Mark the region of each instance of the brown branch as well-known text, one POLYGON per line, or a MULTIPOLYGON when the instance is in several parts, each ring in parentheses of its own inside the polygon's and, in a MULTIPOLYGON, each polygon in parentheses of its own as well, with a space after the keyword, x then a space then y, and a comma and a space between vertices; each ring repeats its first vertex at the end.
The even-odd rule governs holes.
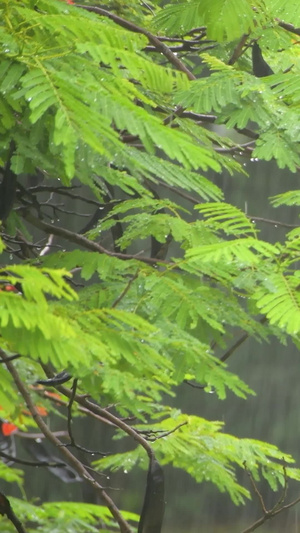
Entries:
POLYGON ((233 346, 228 349, 223 355, 220 359, 221 362, 225 362, 235 351, 238 347, 244 343, 249 337, 250 336, 249 333, 244 333, 233 345, 233 346))
POLYGON ((251 473, 248 469, 245 460, 244 465, 244 467, 249 478, 253 489, 258 499, 265 517, 266 516, 270 513, 266 509, 262 494, 260 492, 257 486, 251 473))
POLYGON ((49 467, 53 468, 58 467, 65 467, 66 463, 62 462, 58 462, 38 461, 30 461, 18 458, 2 451, 0 451, 0 457, 2 457, 6 459, 15 463, 27 466, 36 467, 49 467))
MULTIPOLYGON (((223 355, 220 359, 221 362, 225 362, 234 352, 237 348, 247 340, 250 336, 250 334, 248 333, 244 333, 233 345, 233 346, 228 349, 223 355)), ((264 324, 267 320, 267 319, 264 315, 259 321, 260 324, 264 324)))
MULTIPOLYGON (((20 431, 22 430, 19 430, 14 433, 18 436, 18 437, 26 439, 30 439, 34 440, 39 439, 45 439, 45 435, 43 433, 29 432, 31 433, 20 431)), ((53 431, 53 434, 58 437, 66 437, 68 436, 67 431, 63 430, 59 430, 61 431, 53 431)), ((54 399, 52 398, 48 398, 52 400, 54 399)), ((63 404, 66 405, 66 403, 63 404)), ((38 392, 40 391, 35 391, 38 392)))
POLYGON ((190 386, 190 387, 203 390, 206 386, 204 385, 200 385, 196 384, 189 380, 185 380, 187 379, 183 380, 183 384, 184 383, 190 386))
POLYGON ((26 532, 22 524, 14 512, 7 497, 1 492, 0 495, 0 513, 3 517, 5 514, 10 521, 11 521, 15 528, 18 533, 26 533, 26 532))
POLYGON ((28 409, 40 429, 48 440, 50 442, 56 447, 60 449, 62 454, 65 456, 67 462, 75 469, 79 476, 86 480, 100 496, 110 511, 116 522, 118 523, 121 533, 132 533, 132 530, 127 521, 123 517, 118 508, 113 501, 108 495, 104 489, 91 475, 83 465, 67 448, 63 447, 63 443, 52 433, 38 412, 27 389, 14 366, 11 362, 7 362, 6 365, 8 370, 13 378, 17 388, 24 399, 28 409))
POLYGON ((233 65, 242 54, 243 52, 243 48, 247 40, 248 36, 248 34, 243 34, 243 35, 235 48, 228 62, 228 65, 233 65))
POLYGON ((197 204, 202 203, 202 199, 200 198, 194 198, 196 197, 190 195, 175 187, 163 182, 159 180, 159 185, 170 190, 179 196, 189 201, 194 204, 197 204))
POLYGON ((291 224, 278 221, 264 218, 263 217, 259 217, 248 215, 246 216, 251 220, 265 223, 288 228, 298 228, 299 226, 299 224, 291 224))
POLYGON ((86 398, 79 397, 77 400, 79 404, 87 408, 97 414, 107 419, 120 429, 130 436, 142 446, 145 450, 149 458, 154 458, 154 451, 145 438, 142 437, 137 431, 122 420, 108 411, 95 404, 86 398))
MULTIPOLYGON (((203 42, 199 41, 195 41, 196 45, 191 43, 193 42, 183 41, 183 43, 179 45, 169 46, 169 50, 176 53, 181 52, 197 52, 202 53, 208 50, 213 49, 218 45, 216 44, 212 44, 202 47, 203 42)), ((148 52, 157 52, 161 53, 156 47, 152 46, 149 45, 144 48, 143 51, 148 52)))
POLYGON ((73 379, 73 384, 71 390, 71 395, 68 403, 67 410, 68 415, 67 416, 67 425, 70 442, 71 445, 75 446, 75 442, 72 430, 72 408, 77 390, 78 378, 73 379))
POLYGON ((112 20, 118 25, 130 31, 141 34, 145 35, 153 46, 168 59, 168 61, 180 71, 184 72, 187 76, 189 80, 195 80, 196 78, 192 73, 176 55, 171 51, 169 47, 164 44, 161 40, 146 29, 138 26, 132 22, 122 18, 102 8, 94 6, 77 5, 77 7, 81 8, 86 10, 108 18, 112 20))
POLYGON ((71 390, 72 392, 67 407, 67 413, 68 411, 67 420, 68 433, 70 442, 66 444, 63 444, 63 446, 68 447, 73 447, 88 454, 105 456, 109 454, 93 450, 88 449, 76 443, 73 433, 72 428, 72 408, 75 398, 77 390, 78 378, 74 378, 71 390))
POLYGON ((245 469, 250 479, 253 489, 259 500, 264 515, 241 533, 251 533, 257 529, 268 520, 270 520, 282 512, 283 512, 294 506, 300 502, 300 497, 299 497, 290 503, 285 505, 281 505, 286 498, 288 485, 287 474, 285 466, 283 466, 284 476, 284 485, 282 494, 277 502, 271 510, 267 510, 262 496, 256 485, 256 484, 251 474, 248 470, 244 462, 245 469))
MULTIPOLYGON (((96 200, 87 198, 81 195, 82 194, 77 194, 69 192, 68 188, 63 186, 61 187, 55 187, 43 185, 35 186, 27 188, 27 192, 31 194, 35 194, 41 192, 49 192, 69 197, 73 199, 78 199, 88 204, 95 205, 98 207, 101 206, 101 202, 96 200)), ((71 186, 69 189, 77 189, 81 186, 71 186)))
MULTIPOLYGON (((145 450, 147 454, 150 459, 154 457, 154 453, 153 450, 147 441, 147 440, 142 437, 139 432, 129 425, 127 423, 111 413, 106 409, 101 407, 97 404, 89 400, 85 395, 81 395, 77 393, 75 396, 75 400, 80 406, 91 414, 95 415, 103 421, 108 421, 112 425, 120 429, 130 436, 140 444, 145 450)), ((57 390, 67 397, 71 399, 72 394, 71 390, 63 386, 57 386, 57 390)))
MULTIPOLYGON (((217 119, 218 117, 214 115, 200 114, 195 113, 190 111, 188 112, 183 112, 181 116, 184 118, 185 117, 190 118, 193 120, 208 123, 214 123, 217 119)), ((234 130, 243 135, 250 138, 255 140, 259 138, 259 135, 248 128, 242 128, 242 129, 235 127, 234 130)))
POLYGON ((122 300, 129 290, 133 282, 137 279, 139 272, 139 270, 137 270, 135 274, 131 277, 124 289, 121 293, 116 299, 111 306, 111 308, 115 308, 120 302, 122 300))
POLYGON ((279 26, 286 30, 299 36, 300 36, 300 28, 296 28, 293 24, 288 23, 284 23, 286 22, 279 20, 281 19, 276 18, 275 20, 277 21, 279 26))
MULTIPOLYGON (((46 398, 55 404, 58 404, 62 406, 67 407, 68 403, 61 398, 57 398, 49 395, 48 391, 44 389, 36 388, 35 391, 37 393, 41 396, 46 398)), ((111 426, 116 426, 113 423, 94 413, 83 407, 79 404, 78 409, 79 411, 101 422, 111 426)), ((29 433, 17 432, 17 434, 23 438, 44 438, 44 435, 39 433, 29 433)), ((66 436, 69 434, 65 431, 52 432, 58 436, 66 436)), ((48 376, 48 371, 47 374, 48 376)))
POLYGON ((19 354, 17 354, 7 357, 4 355, 4 358, 3 355, 4 354, 6 353, 1 350, 0 351, 1 360, 0 358, 0 364, 5 363, 9 362, 7 361, 12 361, 21 357, 21 355, 19 354))
MULTIPOLYGON (((286 500, 288 487, 288 479, 287 475, 286 466, 284 465, 283 464, 284 481, 284 485, 282 493, 277 502, 274 506, 272 510, 274 512, 279 508, 281 507, 282 503, 286 500)), ((284 462, 284 457, 283 460, 284 462)))
POLYGON ((170 261, 162 260, 155 258, 109 251, 99 244, 93 241, 91 241, 82 235, 60 227, 47 223, 36 217, 28 213, 24 214, 25 219, 34 226, 44 231, 48 234, 53 234, 59 236, 84 248, 88 250, 125 260, 134 259, 151 265, 159 263, 162 264, 171 265, 170 261))
POLYGON ((239 144, 234 145, 236 146, 226 147, 214 146, 214 150, 219 153, 231 153, 238 152, 238 155, 242 156, 243 155, 247 155, 248 157, 252 154, 254 142, 256 141, 252 140, 245 143, 239 144))
MULTIPOLYGON (((155 442, 157 440, 165 437, 175 432, 181 427, 188 424, 188 422, 186 421, 179 424, 174 428, 166 432, 162 432, 161 434, 153 436, 149 436, 147 440, 151 442, 155 442)), ((156 431, 152 432, 155 433, 155 432, 156 431)))

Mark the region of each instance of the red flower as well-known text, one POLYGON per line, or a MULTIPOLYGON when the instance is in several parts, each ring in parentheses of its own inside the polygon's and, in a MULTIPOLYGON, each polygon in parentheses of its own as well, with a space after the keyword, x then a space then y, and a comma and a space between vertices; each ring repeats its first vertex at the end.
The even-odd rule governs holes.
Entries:
POLYGON ((7 422, 2 422, 1 431, 4 437, 8 436, 12 434, 18 430, 18 427, 15 425, 11 423, 7 422))

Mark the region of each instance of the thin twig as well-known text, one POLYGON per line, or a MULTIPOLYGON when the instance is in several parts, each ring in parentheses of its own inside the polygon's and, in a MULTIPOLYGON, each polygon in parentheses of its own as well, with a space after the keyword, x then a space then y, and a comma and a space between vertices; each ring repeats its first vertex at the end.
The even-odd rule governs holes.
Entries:
MULTIPOLYGON (((63 187, 54 187, 43 185, 39 186, 37 186, 31 187, 27 189, 27 192, 33 193, 46 192, 50 192, 61 195, 69 197, 73 199, 77 199, 82 201, 83 202, 99 207, 102 205, 99 201, 83 197, 82 195, 69 192, 69 190, 64 190, 67 188, 63 187)), ((69 189, 73 189, 81 187, 79 186, 73 186, 69 189)))
POLYGON ((0 457, 2 457, 6 459, 15 463, 33 467, 49 467, 53 468, 58 467, 65 467, 66 463, 62 462, 58 462, 36 461, 32 461, 24 460, 8 454, 2 451, 0 451, 0 457))
POLYGON ((201 203, 201 199, 200 198, 196 198, 184 192, 179 189, 175 188, 175 187, 163 182, 159 181, 160 186, 161 186, 173 192, 179 196, 189 201, 194 204, 198 204, 201 203))
POLYGON ((111 308, 115 308, 120 302, 122 300, 129 290, 133 282, 137 279, 139 272, 139 270, 137 270, 135 274, 131 277, 124 289, 121 293, 116 299, 111 306, 111 308))
POLYGON ((186 421, 179 424, 174 428, 173 429, 158 435, 153 436, 153 437, 150 436, 146 439, 150 442, 154 442, 159 439, 163 438, 175 432, 181 427, 185 425, 187 425, 188 422, 186 421))
POLYGON ((67 425, 70 442, 71 445, 75 446, 75 442, 74 437, 72 431, 72 408, 77 390, 78 378, 73 379, 73 384, 71 388, 71 396, 68 403, 67 410, 67 425))
POLYGON ((246 216, 251 220, 265 223, 288 228, 298 228, 299 226, 299 224, 293 224, 285 223, 280 221, 268 219, 261 217, 260 217, 248 215, 246 216))
POLYGON ((254 490, 259 499, 264 515, 241 533, 251 533, 257 529, 268 520, 272 519, 279 514, 285 511, 294 506, 300 502, 300 497, 299 497, 290 503, 285 505, 281 505, 286 498, 288 485, 287 480, 287 475, 285 466, 283 466, 285 483, 284 484, 283 492, 278 501, 273 507, 272 509, 268 511, 265 506, 262 496, 258 489, 252 476, 247 469, 245 463, 245 467, 250 479, 254 490))
POLYGON ((199 385, 194 383, 189 380, 185 380, 187 379, 183 380, 183 384, 184 383, 192 387, 193 388, 199 389, 203 390, 206 386, 207 385, 199 385))
MULTIPOLYGON (((135 440, 144 448, 147 454, 150 459, 155 457, 154 452, 152 448, 145 438, 140 435, 138 431, 121 419, 111 413, 106 409, 91 401, 85 396, 76 394, 75 398, 80 407, 81 406, 91 413, 93 413, 99 417, 104 421, 106 420, 116 427, 117 427, 133 438, 135 440)), ((69 398, 71 397, 71 391, 67 388, 63 386, 58 386, 57 390, 69 398)))
MULTIPOLYGON (((248 339, 250 335, 249 333, 244 333, 233 345, 233 346, 228 349, 223 355, 220 359, 221 362, 225 362, 235 351, 236 349, 248 339)), ((260 324, 264 324, 267 320, 267 319, 264 315, 259 321, 260 324)))
MULTIPOLYGON (((272 512, 276 511, 277 509, 281 507, 282 503, 286 500, 288 488, 288 478, 287 474, 286 467, 284 464, 283 466, 284 480, 284 484, 283 488, 282 493, 277 502, 272 509, 272 512)), ((283 460, 284 462, 284 457, 283 460)))
POLYGON ((247 474, 249 478, 253 489, 258 499, 261 506, 263 512, 265 516, 268 516, 269 513, 266 508, 265 505, 263 497, 258 488, 251 473, 248 469, 245 460, 244 465, 245 469, 247 474))
POLYGON ((72 393, 67 406, 68 415, 67 416, 67 421, 68 433, 70 442, 62 446, 69 447, 73 447, 79 450, 92 455, 98 455, 105 456, 109 453, 105 453, 88 449, 76 443, 72 430, 72 408, 75 398, 77 390, 78 380, 79 379, 75 378, 71 389, 72 393))

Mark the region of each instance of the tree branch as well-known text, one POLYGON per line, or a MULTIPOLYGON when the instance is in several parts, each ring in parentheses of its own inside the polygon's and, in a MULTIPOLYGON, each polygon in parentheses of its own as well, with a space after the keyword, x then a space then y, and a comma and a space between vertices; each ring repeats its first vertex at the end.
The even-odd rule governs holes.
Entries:
POLYGON ((286 30, 299 36, 300 36, 300 28, 296 28, 293 24, 287 23, 277 18, 275 20, 277 21, 279 26, 286 30))
POLYGON ((26 212, 23 217, 34 226, 44 231, 48 234, 53 234, 59 236, 84 248, 88 250, 125 260, 134 259, 149 264, 154 265, 158 263, 162 264, 171 265, 172 263, 168 261, 155 258, 148 257, 109 251, 99 244, 93 241, 91 241, 82 235, 60 227, 47 223, 36 217, 26 212))
POLYGON ((108 495, 102 486, 94 479, 83 465, 68 449, 64 447, 62 442, 52 433, 38 412, 27 389, 23 383, 17 371, 11 362, 6 362, 7 368, 13 378, 17 388, 24 399, 27 406, 33 418, 44 435, 53 445, 61 450, 67 461, 81 477, 87 481, 100 496, 105 503, 117 523, 118 523, 121 533, 132 533, 132 530, 127 521, 123 517, 118 508, 113 501, 108 495))
POLYGON ((0 513, 3 517, 5 514, 10 521, 11 521, 15 528, 18 533, 26 533, 26 532, 22 524, 14 512, 7 497, 1 492, 0 495, 0 513))
MULTIPOLYGON (((223 355, 220 359, 221 362, 225 362, 234 352, 237 348, 247 340, 250 336, 250 334, 248 333, 244 333, 233 345, 233 346, 228 349, 223 355)), ((259 321, 260 324, 264 324, 267 320, 267 319, 264 315, 259 321)))
POLYGON ((251 533, 257 529, 263 524, 267 521, 272 519, 280 513, 285 511, 294 506, 300 502, 300 497, 299 497, 290 503, 282 506, 287 494, 288 482, 286 470, 285 466, 283 466, 284 474, 284 485, 282 494, 277 502, 272 509, 268 510, 266 508, 262 495, 257 487, 255 482, 251 474, 248 470, 245 462, 245 468, 248 475, 250 479, 253 489, 259 500, 264 515, 241 533, 251 533))
POLYGON ((228 65, 233 65, 242 54, 243 52, 243 48, 247 40, 248 36, 248 34, 244 34, 238 43, 233 52, 228 62, 228 65))
POLYGON ((122 18, 102 8, 94 6, 77 5, 78 7, 86 10, 100 15, 108 18, 112 20, 118 25, 130 31, 137 33, 143 34, 148 38, 149 42, 153 44, 157 51, 163 54, 168 60, 172 64, 180 71, 184 72, 187 76, 189 80, 195 80, 196 78, 192 73, 176 55, 171 51, 169 47, 164 44, 161 40, 146 29, 138 26, 132 22, 122 18))

